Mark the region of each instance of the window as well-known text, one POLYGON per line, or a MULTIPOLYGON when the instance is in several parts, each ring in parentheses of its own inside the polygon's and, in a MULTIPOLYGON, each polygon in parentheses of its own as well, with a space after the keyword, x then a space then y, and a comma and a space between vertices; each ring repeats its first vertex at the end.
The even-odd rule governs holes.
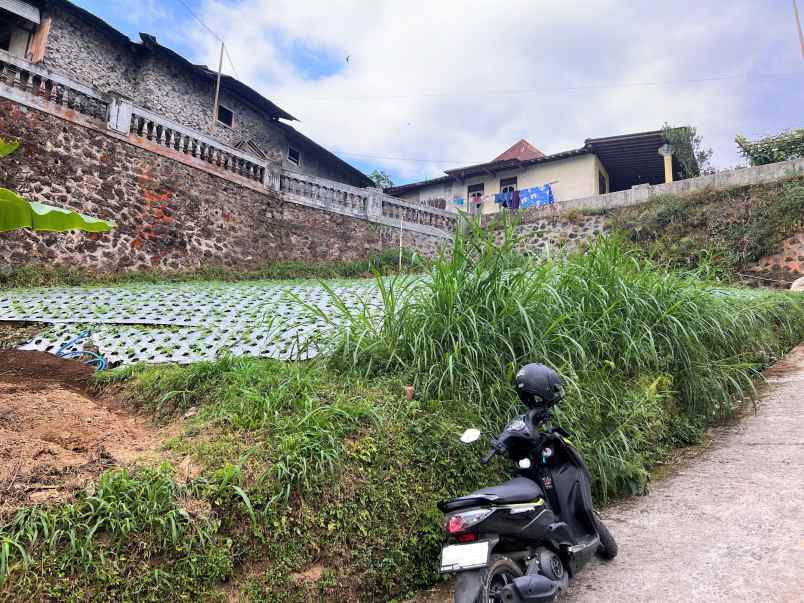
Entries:
POLYGON ((234 126, 234 112, 227 108, 222 105, 218 105, 218 112, 217 121, 222 124, 230 128, 234 126))
POLYGON ((300 151, 294 148, 289 146, 288 149, 288 153, 287 158, 289 162, 297 166, 300 166, 301 160, 301 156, 300 151))
POLYGON ((599 194, 604 194, 608 192, 607 179, 603 172, 598 171, 599 194))
POLYGON ((481 184, 470 185, 467 190, 469 201, 469 209, 471 213, 480 213, 482 210, 483 203, 484 183, 479 183, 481 184))
POLYGON ((39 20, 39 14, 37 9, 24 3, 19 3, 14 13, 0 8, 0 49, 4 50, 15 56, 27 58, 31 44, 32 34, 36 31, 39 20), (29 10, 35 11, 35 14, 28 15, 29 10), (18 10, 22 14, 15 14, 18 10), (30 17, 36 20, 31 22, 30 17))
POLYGON ((513 177, 509 178, 504 178, 500 180, 500 192, 502 193, 515 192, 517 185, 517 177, 513 177))

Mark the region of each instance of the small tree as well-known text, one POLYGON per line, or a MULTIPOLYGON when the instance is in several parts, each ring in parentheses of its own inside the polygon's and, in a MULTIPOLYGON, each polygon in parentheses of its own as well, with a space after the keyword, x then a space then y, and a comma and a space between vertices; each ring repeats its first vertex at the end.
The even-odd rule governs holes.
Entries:
POLYGON ((804 129, 792 129, 754 141, 750 141, 745 137, 738 134, 735 140, 741 152, 753 166, 779 162, 804 157, 804 129))
POLYGON ((663 129, 665 140, 674 148, 674 156, 680 163, 684 171, 683 177, 687 178, 714 173, 714 169, 711 164, 711 159, 713 152, 711 148, 704 148, 701 136, 697 134, 696 128, 688 126, 680 127, 674 127, 665 122, 663 129))
POLYGON ((370 179, 374 182, 377 187, 384 189, 394 186, 394 183, 392 179, 388 174, 381 170, 376 169, 369 175, 370 179))

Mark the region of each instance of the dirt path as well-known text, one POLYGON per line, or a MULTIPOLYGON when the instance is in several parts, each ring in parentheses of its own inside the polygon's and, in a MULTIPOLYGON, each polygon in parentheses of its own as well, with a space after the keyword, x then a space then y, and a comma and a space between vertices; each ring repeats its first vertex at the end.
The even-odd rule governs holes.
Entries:
POLYGON ((0 350, 0 515, 7 514, 23 504, 67 499, 90 479, 95 478, 109 466, 125 464, 155 448, 159 440, 156 429, 146 420, 123 411, 112 397, 95 400, 86 392, 87 380, 94 370, 74 360, 66 360, 41 352, 21 352, 13 350, 0 350))
POLYGON ((800 346, 768 372, 769 386, 755 415, 747 416, 733 425, 716 431, 712 442, 697 460, 653 486, 650 495, 606 509, 605 517, 620 545, 620 555, 613 563, 592 563, 575 581, 566 600, 571 603, 612 601, 625 602, 726 602, 747 601, 804 602, 804 346, 800 346))
MULTIPOLYGON (((804 602, 804 346, 800 346, 767 373, 769 383, 755 414, 750 414, 732 425, 715 429, 705 449, 698 457, 653 485, 648 496, 632 499, 605 509, 604 518, 619 542, 620 554, 613 563, 592 562, 572 584, 564 603, 769 602, 804 602)), ((412 600, 416 603, 445 603, 453 601, 448 587, 441 586, 412 600)))

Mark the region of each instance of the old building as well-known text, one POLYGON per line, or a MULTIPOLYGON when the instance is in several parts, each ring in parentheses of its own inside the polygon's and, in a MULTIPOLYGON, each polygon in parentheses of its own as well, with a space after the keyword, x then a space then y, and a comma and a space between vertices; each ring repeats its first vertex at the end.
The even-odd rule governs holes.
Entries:
POLYGON ((0 50, 35 63, 85 84, 96 90, 130 100, 134 104, 191 129, 203 132, 211 138, 290 171, 325 178, 358 187, 374 186, 371 180, 359 171, 296 130, 289 124, 295 117, 237 79, 224 75, 221 80, 220 97, 214 121, 213 112, 217 73, 204 66, 193 64, 175 52, 159 44, 154 36, 142 33, 136 42, 87 11, 65 0, 0 0, 0 50))
POLYGON ((543 190, 553 200, 559 202, 623 190, 644 184, 657 184, 681 177, 688 177, 682 166, 674 157, 661 155, 667 142, 663 130, 586 140, 583 146, 577 149, 547 155, 524 139, 517 142, 494 159, 486 163, 446 170, 445 176, 389 188, 385 192, 409 202, 456 212, 462 210, 475 214, 491 214, 518 203, 519 193, 543 190))

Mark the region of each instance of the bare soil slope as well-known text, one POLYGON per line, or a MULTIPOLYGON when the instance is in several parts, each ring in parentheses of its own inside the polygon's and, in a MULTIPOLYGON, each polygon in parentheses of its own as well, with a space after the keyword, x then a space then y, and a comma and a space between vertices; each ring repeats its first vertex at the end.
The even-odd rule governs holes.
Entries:
POLYGON ((87 392, 86 383, 93 370, 76 361, 63 359, 45 353, 0 350, 0 515, 26 503, 64 499, 111 465, 124 464, 155 448, 158 442, 157 432, 146 419, 127 414, 111 396, 95 401, 87 392))

